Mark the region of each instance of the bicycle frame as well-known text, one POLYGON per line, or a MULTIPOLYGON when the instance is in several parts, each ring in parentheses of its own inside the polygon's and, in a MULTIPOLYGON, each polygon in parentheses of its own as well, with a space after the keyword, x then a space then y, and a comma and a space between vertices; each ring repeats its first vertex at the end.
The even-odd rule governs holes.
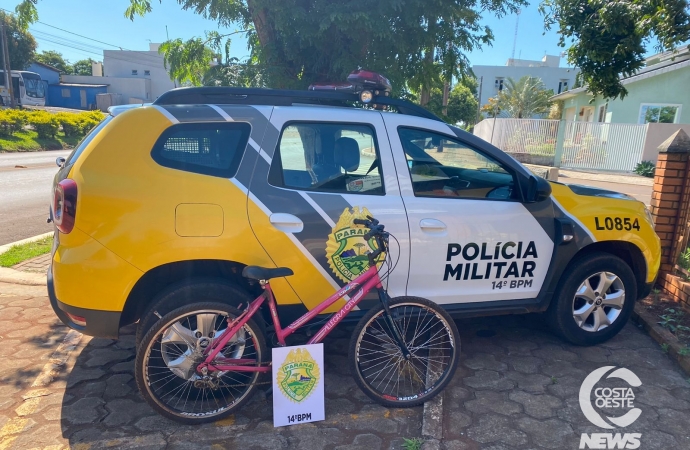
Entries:
POLYGON ((252 302, 244 312, 230 323, 221 337, 212 344, 206 351, 207 355, 204 361, 197 368, 200 372, 209 371, 266 372, 272 371, 270 366, 248 366, 255 360, 245 359, 218 358, 212 363, 220 351, 230 340, 249 320, 267 300, 278 341, 281 346, 286 346, 285 339, 309 321, 349 293, 359 289, 338 312, 334 314, 322 328, 309 340, 307 344, 313 344, 321 342, 332 330, 361 300, 373 287, 381 290, 382 286, 377 266, 372 266, 359 276, 343 287, 327 299, 283 329, 280 324, 275 299, 269 282, 262 285, 264 292, 252 302))

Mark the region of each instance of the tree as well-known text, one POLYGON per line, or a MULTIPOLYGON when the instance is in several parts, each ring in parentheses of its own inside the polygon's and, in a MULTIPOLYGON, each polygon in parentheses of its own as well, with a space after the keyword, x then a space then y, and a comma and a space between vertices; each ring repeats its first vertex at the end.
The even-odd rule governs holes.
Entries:
MULTIPOLYGON (((525 0, 477 0, 437 2, 422 0, 407 0, 403 5, 399 0, 333 2, 329 0, 178 0, 183 9, 190 9, 225 26, 237 23, 246 32, 251 52, 251 64, 256 64, 269 87, 302 88, 315 81, 344 80, 349 72, 359 67, 384 73, 391 79, 398 95, 404 91, 409 79, 413 89, 427 90, 441 80, 464 75, 470 66, 464 53, 489 43, 493 38, 491 30, 481 24, 482 12, 504 15, 525 4, 525 0)), ((149 0, 131 0, 125 15, 131 18, 151 11, 153 2, 149 0)), ((208 61, 207 51, 199 46, 199 39, 182 43, 195 51, 197 61, 208 61)), ((198 83, 198 66, 186 71, 198 83)))
POLYGON ((93 59, 89 58, 87 59, 79 60, 73 64, 72 69, 72 73, 75 75, 79 75, 90 76, 93 74, 92 69, 92 63, 95 62, 93 59))
MULTIPOLYGON (((470 87, 462 83, 459 83, 454 86, 449 95, 447 110, 447 114, 443 115, 443 107, 442 103, 443 97, 442 89, 436 88, 432 89, 429 101, 426 108, 449 123, 454 124, 461 122, 466 125, 476 123, 478 102, 470 87)), ((476 91, 476 80, 474 84, 476 91)))
POLYGON ((48 51, 43 51, 35 56, 35 60, 41 63, 49 65, 59 70, 61 74, 68 74, 72 73, 73 69, 67 60, 65 60, 61 53, 56 51, 50 50, 48 51))
POLYGON ((366 247, 366 245, 362 243, 356 243, 352 245, 357 249, 357 255, 361 255, 362 254, 361 251, 362 248, 366 247))
POLYGON ((644 65, 644 57, 651 42, 656 41, 656 51, 671 50, 677 45, 690 39, 690 16, 687 0, 543 0, 540 9, 544 16, 547 29, 557 24, 559 29, 561 47, 566 47, 566 41, 573 42, 567 51, 568 62, 580 68, 583 81, 591 93, 609 99, 622 98, 628 93, 620 81, 620 76, 631 76, 644 65))
POLYGON ((549 111, 550 105, 549 97, 553 96, 553 91, 546 89, 541 79, 529 76, 525 76, 516 81, 511 78, 507 78, 504 88, 499 92, 498 99, 498 104, 500 108, 514 118, 530 118, 535 115, 540 115, 545 114, 549 111))
POLYGON ((3 12, 0 12, 0 19, 4 23, 6 30, 6 34, 8 41, 8 48, 10 59, 10 67, 14 70, 22 70, 27 68, 34 59, 37 43, 31 34, 20 26, 16 18, 3 12))

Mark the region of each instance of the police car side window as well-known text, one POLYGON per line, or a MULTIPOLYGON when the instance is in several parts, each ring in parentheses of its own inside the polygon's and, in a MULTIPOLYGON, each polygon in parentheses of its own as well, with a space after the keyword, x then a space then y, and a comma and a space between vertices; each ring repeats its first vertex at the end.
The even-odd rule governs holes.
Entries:
POLYGON ((518 194, 513 175, 497 162, 457 140, 438 134, 424 130, 400 127, 398 131, 408 164, 415 196, 424 197, 457 198, 508 200, 517 198, 518 194))
POLYGON ((293 122, 286 125, 283 130, 269 171, 269 183, 275 186, 309 191, 379 195, 384 194, 376 137, 372 128, 367 125, 353 124, 303 122, 297 123, 293 122))
POLYGON ((233 122, 223 123, 185 123, 173 125, 164 131, 154 146, 151 155, 154 160, 162 166, 185 171, 226 178, 234 177, 248 141, 251 127, 248 123, 240 122, 233 122))

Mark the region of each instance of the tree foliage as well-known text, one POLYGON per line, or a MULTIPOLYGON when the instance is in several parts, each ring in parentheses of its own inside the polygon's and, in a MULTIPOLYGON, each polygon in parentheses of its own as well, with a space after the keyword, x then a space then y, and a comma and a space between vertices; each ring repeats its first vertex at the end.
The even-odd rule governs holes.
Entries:
POLYGON ((498 107, 514 118, 530 118, 536 115, 542 115, 548 113, 551 105, 549 98, 554 95, 552 90, 546 89, 541 79, 529 76, 525 76, 516 81, 511 78, 507 78, 503 90, 500 91, 498 97, 498 107))
POLYGON ((645 54, 651 42, 656 41, 656 51, 671 50, 675 46, 690 39, 690 17, 687 0, 543 0, 540 9, 544 15, 547 29, 554 25, 558 25, 560 36, 560 45, 564 47, 572 43, 567 51, 568 62, 580 68, 583 81, 592 94, 612 99, 625 96, 628 92, 620 82, 619 75, 630 76, 643 67, 645 54))
MULTIPOLYGON (((491 30, 481 24, 482 13, 491 13, 501 16, 515 11, 527 2, 523 0, 470 0, 458 1, 396 0, 335 2, 327 0, 178 0, 183 9, 190 10, 216 21, 222 26, 239 25, 246 31, 251 54, 250 63, 261 71, 261 77, 270 87, 303 88, 315 81, 344 80, 349 72, 359 67, 384 73, 390 78, 399 95, 408 85, 416 90, 465 74, 470 66, 465 53, 491 42, 493 35, 491 30)), ((131 4, 125 14, 131 18, 148 13, 155 3, 151 0, 130 0, 131 4)), ((191 80, 200 81, 196 69, 181 71, 191 80)), ((193 48, 204 41, 198 40, 180 43, 193 48)), ((197 59, 209 58, 197 48, 197 59)))
POLYGON ((72 74, 73 68, 68 61, 64 59, 63 55, 59 52, 52 50, 47 50, 35 55, 35 60, 41 63, 49 65, 59 70, 61 74, 72 74))
POLYGON ((36 49, 37 45, 35 40, 32 35, 21 27, 17 19, 10 15, 0 11, 0 19, 5 24, 8 43, 8 47, 10 58, 10 66, 12 70, 22 70, 27 68, 34 59, 36 49))
POLYGON ((429 110, 447 122, 453 124, 461 122, 465 125, 471 125, 475 123, 477 119, 477 114, 478 102, 469 86, 459 83, 454 86, 449 95, 447 107, 447 114, 443 114, 443 94, 442 89, 436 88, 432 89, 430 99, 426 107, 429 110))
POLYGON ((93 72, 92 71, 92 63, 96 61, 92 60, 94 59, 89 58, 77 61, 72 65, 72 73, 75 75, 91 76, 93 72))

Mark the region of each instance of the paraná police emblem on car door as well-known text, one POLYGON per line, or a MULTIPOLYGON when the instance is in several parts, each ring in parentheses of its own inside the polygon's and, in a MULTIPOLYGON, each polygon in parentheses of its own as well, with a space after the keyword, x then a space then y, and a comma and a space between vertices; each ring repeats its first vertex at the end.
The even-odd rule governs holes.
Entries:
POLYGON ((372 214, 364 207, 355 206, 351 208, 345 208, 339 219, 328 238, 326 252, 328 263, 333 273, 341 280, 347 283, 355 278, 366 270, 368 262, 367 254, 376 250, 375 240, 366 241, 363 236, 368 232, 368 228, 353 224, 354 219, 365 219, 372 214))

